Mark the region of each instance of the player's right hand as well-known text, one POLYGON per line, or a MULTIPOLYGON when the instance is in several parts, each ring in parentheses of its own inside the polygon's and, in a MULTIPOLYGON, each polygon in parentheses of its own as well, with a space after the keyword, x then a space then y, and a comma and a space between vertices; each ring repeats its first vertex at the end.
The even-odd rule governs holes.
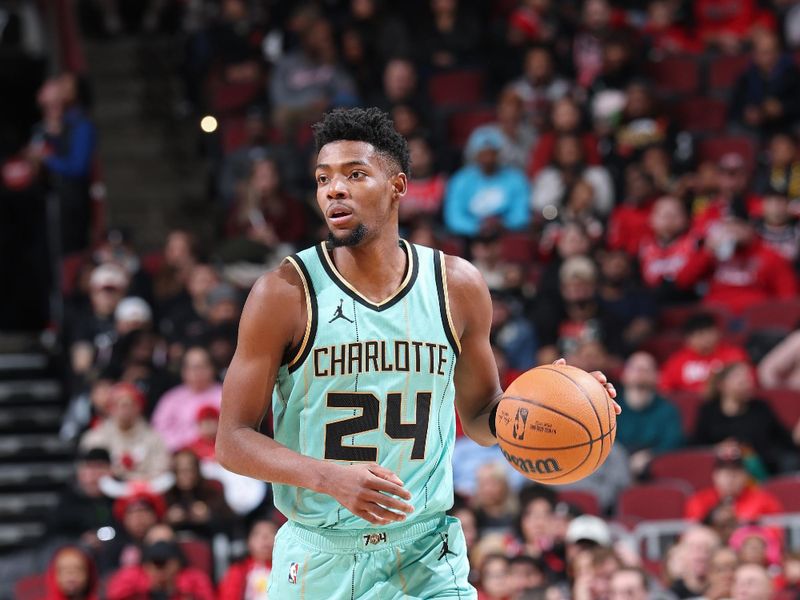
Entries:
POLYGON ((407 513, 413 512, 413 506, 401 500, 411 500, 411 495, 403 486, 403 482, 390 470, 376 464, 336 465, 331 474, 330 490, 326 492, 354 514, 377 526, 405 520, 407 513))

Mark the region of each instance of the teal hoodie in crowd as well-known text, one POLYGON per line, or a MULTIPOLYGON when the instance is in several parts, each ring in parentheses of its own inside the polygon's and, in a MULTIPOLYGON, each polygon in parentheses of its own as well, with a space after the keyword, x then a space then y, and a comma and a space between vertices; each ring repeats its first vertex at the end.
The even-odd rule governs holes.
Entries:
POLYGON ((619 388, 617 400, 624 410, 617 421, 618 427, 616 441, 624 446, 631 453, 646 449, 651 451, 655 454, 666 452, 680 447, 684 444, 684 439, 680 414, 677 408, 668 400, 656 393, 651 403, 641 409, 637 410, 630 407, 625 400, 625 390, 619 388))

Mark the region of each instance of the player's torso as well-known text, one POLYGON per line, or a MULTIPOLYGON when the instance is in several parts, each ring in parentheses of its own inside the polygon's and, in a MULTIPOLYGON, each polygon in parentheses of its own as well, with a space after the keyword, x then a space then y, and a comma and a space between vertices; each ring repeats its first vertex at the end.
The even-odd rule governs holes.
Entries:
MULTIPOLYGON (((453 378, 457 343, 450 324, 443 259, 439 252, 402 242, 409 257, 407 271, 398 292, 378 305, 364 298, 338 274, 328 251, 322 245, 304 251, 290 259, 299 267, 309 293, 307 308, 312 316, 306 342, 280 371, 273 401, 276 440, 305 455, 344 463, 376 462, 396 472, 409 491, 416 510, 405 523, 448 509, 452 502, 451 457, 455 423, 453 378)), ((365 527, 369 525, 327 496, 279 484, 275 488, 275 504, 288 517, 308 525, 324 527, 365 527)))

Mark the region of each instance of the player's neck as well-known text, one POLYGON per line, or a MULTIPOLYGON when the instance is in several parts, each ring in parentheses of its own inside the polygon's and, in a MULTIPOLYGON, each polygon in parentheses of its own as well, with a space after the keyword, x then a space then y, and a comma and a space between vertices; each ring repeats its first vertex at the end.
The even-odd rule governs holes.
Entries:
POLYGON ((394 235, 387 235, 368 240, 354 247, 340 247, 332 249, 331 254, 336 268, 342 277, 363 295, 375 302, 380 302, 397 290, 403 279, 409 258, 400 244, 398 235, 395 231, 394 235))

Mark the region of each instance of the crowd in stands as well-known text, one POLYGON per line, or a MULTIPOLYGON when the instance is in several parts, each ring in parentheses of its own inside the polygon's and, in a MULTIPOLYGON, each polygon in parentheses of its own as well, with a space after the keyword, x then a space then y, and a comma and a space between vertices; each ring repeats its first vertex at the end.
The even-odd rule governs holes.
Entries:
POLYGON ((220 214, 212 241, 175 226, 157 252, 140 252, 130 231, 114 229, 90 247, 87 205, 96 132, 81 105, 74 76, 47 80, 39 94, 42 122, 32 134, 28 160, 49 175, 68 215, 61 241, 72 258, 65 280, 64 339, 71 367, 71 399, 61 436, 77 444, 76 481, 54 513, 52 537, 70 543, 54 554, 48 572, 49 598, 180 598, 265 599, 274 534, 284 518, 272 509, 268 485, 228 474, 215 462, 214 445, 223 378, 232 355, 243 301, 256 278, 287 254, 325 238, 310 174, 314 153, 308 125, 335 107, 380 106, 409 140, 412 169, 399 214, 404 238, 469 258, 484 275, 493 299, 492 343, 504 387, 524 370, 560 357, 585 370, 603 370, 617 386, 622 411, 612 454, 596 474, 559 489, 533 485, 504 461, 497 448, 484 448, 459 435, 454 456, 456 505, 469 546, 473 582, 481 600, 642 600, 653 597, 752 600, 800 598, 800 545, 781 528, 761 518, 799 510, 769 490, 771 481, 800 470, 800 332, 798 269, 800 254, 800 157, 798 153, 800 4, 786 0, 583 0, 275 2, 150 0, 137 20, 126 19, 123 2, 95 2, 103 37, 162 31, 184 39, 182 111, 195 117, 213 113, 221 125, 210 146, 211 199, 220 214), (678 538, 656 559, 631 541, 639 521, 664 517, 660 504, 678 498, 670 517, 688 520, 678 538), (658 459, 699 447, 677 476, 659 477, 658 459), (219 571, 203 553, 220 533, 233 541, 219 571), (631 493, 660 485, 638 510, 631 493))

